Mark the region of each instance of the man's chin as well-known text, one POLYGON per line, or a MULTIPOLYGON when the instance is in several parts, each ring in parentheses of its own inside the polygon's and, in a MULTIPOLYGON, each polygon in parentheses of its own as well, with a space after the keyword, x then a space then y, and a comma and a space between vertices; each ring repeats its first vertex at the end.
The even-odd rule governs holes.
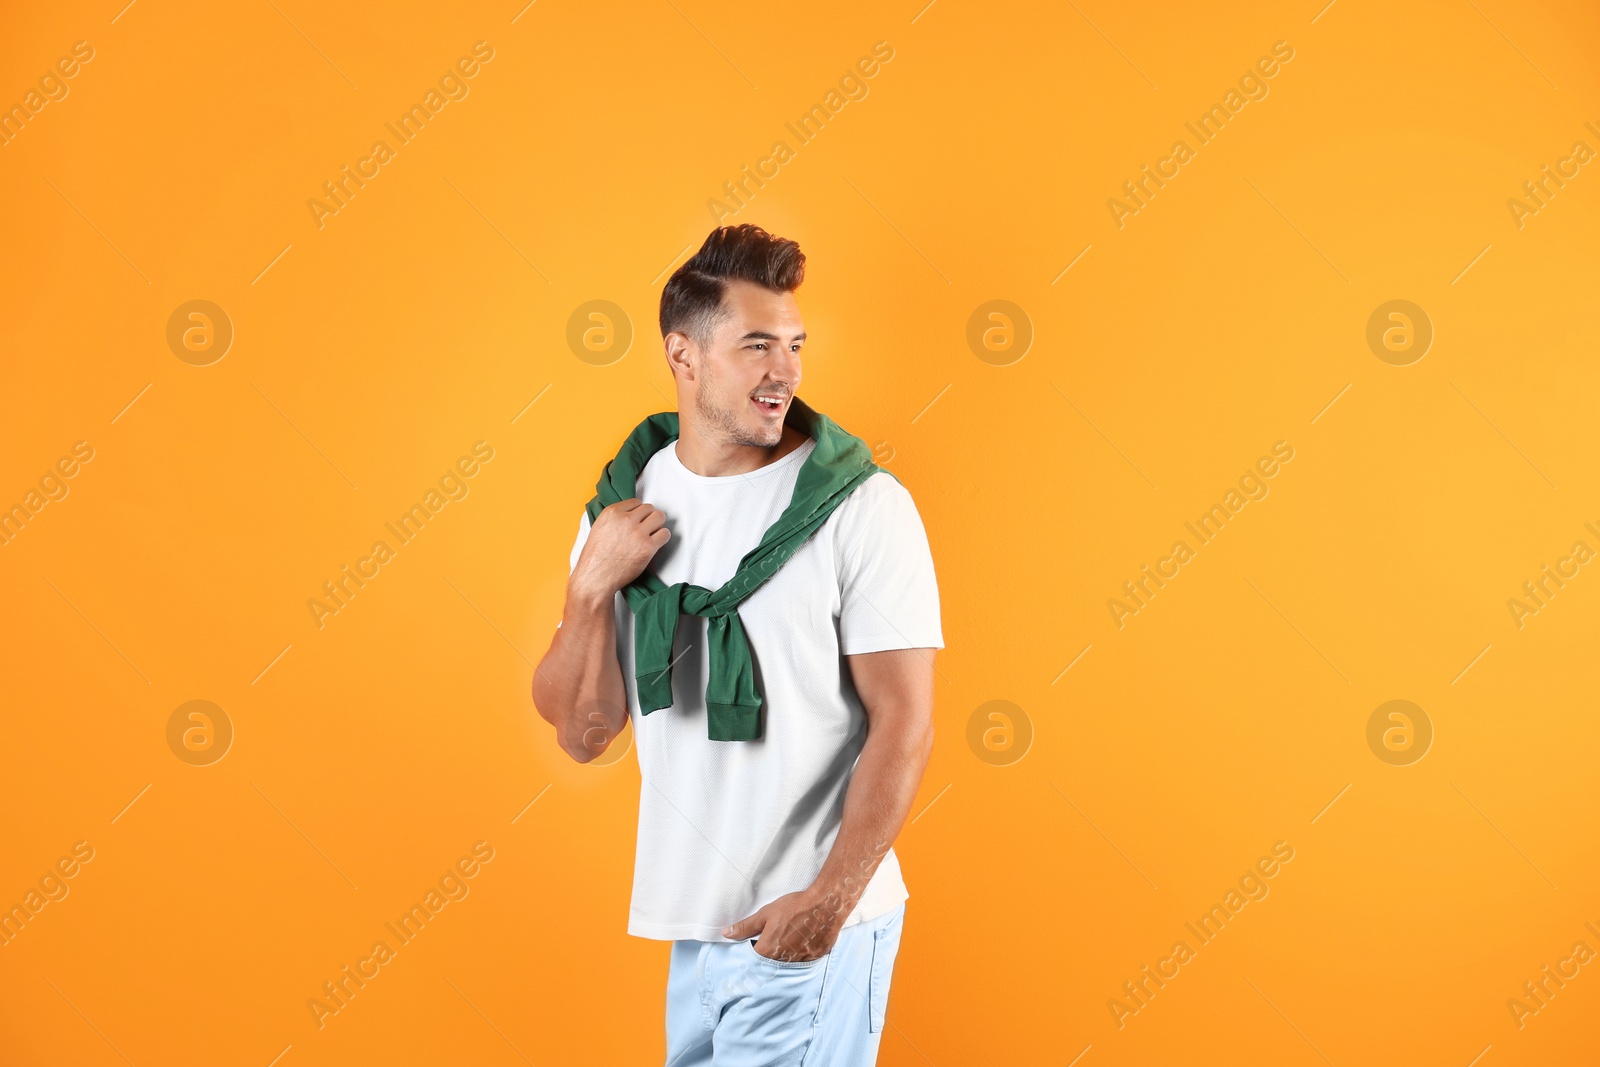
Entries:
POLYGON ((735 441, 738 445, 749 447, 758 447, 769 448, 777 445, 782 441, 783 430, 780 426, 774 429, 769 429, 764 427, 756 429, 742 429, 735 441))
POLYGON ((737 424, 737 431, 734 436, 736 444, 749 447, 773 447, 781 442, 784 431, 784 419, 763 419, 759 418, 739 420, 737 424))

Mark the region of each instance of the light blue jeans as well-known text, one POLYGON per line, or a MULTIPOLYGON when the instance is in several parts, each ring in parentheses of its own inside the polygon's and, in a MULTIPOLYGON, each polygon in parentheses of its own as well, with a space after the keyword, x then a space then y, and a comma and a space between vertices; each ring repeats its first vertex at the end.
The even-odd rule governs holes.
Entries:
POLYGON ((883 915, 843 929, 829 954, 814 961, 797 963, 773 960, 756 953, 753 940, 729 942, 674 941, 667 987, 667 1067, 870 1067, 875 1063, 885 1018, 890 982, 901 936, 905 903, 883 915))

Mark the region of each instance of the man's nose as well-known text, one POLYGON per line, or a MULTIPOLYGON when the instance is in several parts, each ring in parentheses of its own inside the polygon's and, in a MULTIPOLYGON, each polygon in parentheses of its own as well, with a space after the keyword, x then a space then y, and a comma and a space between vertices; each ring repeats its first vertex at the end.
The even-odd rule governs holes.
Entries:
POLYGON ((797 387, 801 374, 801 364, 800 353, 785 349, 779 352, 771 367, 771 375, 776 380, 786 383, 791 390, 797 387))

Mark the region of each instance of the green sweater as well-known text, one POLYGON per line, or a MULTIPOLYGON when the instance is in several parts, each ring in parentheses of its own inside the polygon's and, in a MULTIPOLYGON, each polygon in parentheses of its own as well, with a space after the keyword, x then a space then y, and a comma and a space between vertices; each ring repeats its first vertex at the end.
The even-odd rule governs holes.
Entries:
MULTIPOLYGON (((706 692, 709 739, 725 741, 757 740, 761 735, 762 696, 756 687, 750 646, 737 609, 805 543, 852 491, 879 470, 866 443, 794 397, 785 421, 808 434, 817 444, 800 469, 789 505, 756 546, 743 557, 733 577, 715 591, 685 582, 667 586, 648 567, 622 591, 635 618, 635 671, 639 706, 643 715, 671 706, 673 699, 671 680, 672 647, 680 615, 689 614, 708 619, 709 677, 706 692)), ((631 433, 615 458, 606 466, 586 511, 592 525, 604 507, 635 496, 637 478, 653 455, 679 437, 679 416, 673 411, 648 416, 631 433)))

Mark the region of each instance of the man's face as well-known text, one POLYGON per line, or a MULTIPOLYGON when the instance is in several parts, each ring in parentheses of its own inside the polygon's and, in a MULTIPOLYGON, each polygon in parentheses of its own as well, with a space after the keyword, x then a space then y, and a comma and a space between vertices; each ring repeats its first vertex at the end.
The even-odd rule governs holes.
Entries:
POLYGON ((801 349, 806 335, 793 293, 772 291, 751 283, 733 280, 727 284, 721 307, 721 315, 707 344, 697 346, 697 377, 694 408, 707 435, 733 445, 769 447, 780 443, 785 416, 801 378, 801 349))

